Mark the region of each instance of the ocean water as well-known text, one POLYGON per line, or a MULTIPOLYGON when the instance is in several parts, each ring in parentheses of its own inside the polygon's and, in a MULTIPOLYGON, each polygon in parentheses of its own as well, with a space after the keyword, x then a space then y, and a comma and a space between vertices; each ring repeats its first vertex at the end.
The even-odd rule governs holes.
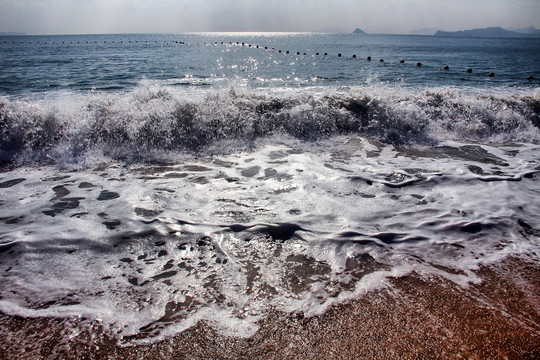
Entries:
POLYGON ((11 316, 75 318, 101 326, 121 343, 151 342, 180 333, 203 320, 226 335, 248 337, 257 331, 259 322, 270 310, 317 316, 334 305, 356 300, 368 291, 388 286, 388 280, 414 273, 424 276, 441 276, 464 287, 479 281, 475 269, 516 254, 538 262, 540 254, 540 40, 531 39, 476 39, 340 34, 221 34, 0 36, 0 311, 11 316))

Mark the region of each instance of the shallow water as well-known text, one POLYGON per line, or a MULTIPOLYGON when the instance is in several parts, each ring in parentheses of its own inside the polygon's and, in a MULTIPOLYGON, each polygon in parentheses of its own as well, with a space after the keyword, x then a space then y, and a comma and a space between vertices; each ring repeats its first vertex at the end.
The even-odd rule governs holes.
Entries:
POLYGON ((2 174, 0 214, 2 247, 0 269, 3 276, 0 305, 3 312, 28 316, 81 316, 99 320, 124 339, 148 340, 174 334, 204 319, 228 335, 251 336, 258 329, 257 322, 269 309, 317 315, 329 307, 383 286, 388 279, 412 273, 441 275, 463 286, 478 280, 472 270, 513 254, 537 254, 537 205, 539 171, 538 146, 521 144, 494 146, 450 143, 433 148, 393 148, 354 137, 339 137, 306 152, 304 144, 262 144, 255 150, 206 158, 187 158, 178 163, 129 165, 114 163, 78 171, 60 171, 53 167, 24 167, 2 174))

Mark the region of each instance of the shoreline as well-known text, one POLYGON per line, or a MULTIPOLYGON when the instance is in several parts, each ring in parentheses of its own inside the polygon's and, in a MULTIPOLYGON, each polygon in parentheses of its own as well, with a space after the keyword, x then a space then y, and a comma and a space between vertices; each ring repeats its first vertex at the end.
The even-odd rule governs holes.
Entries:
POLYGON ((97 326, 90 329, 83 329, 76 321, 56 319, 28 319, 0 314, 0 351, 6 359, 40 359, 55 358, 104 359, 108 358, 123 359, 143 358, 148 359, 176 358, 191 359, 367 359, 540 359, 540 265, 533 260, 513 257, 497 264, 481 268, 477 273, 482 280, 481 284, 472 284, 466 289, 439 277, 424 278, 414 274, 401 278, 391 279, 390 286, 369 293, 355 301, 332 308, 322 315, 308 318, 300 314, 271 313, 261 321, 259 330, 251 339, 224 337, 203 322, 172 338, 151 344, 120 346, 97 326))

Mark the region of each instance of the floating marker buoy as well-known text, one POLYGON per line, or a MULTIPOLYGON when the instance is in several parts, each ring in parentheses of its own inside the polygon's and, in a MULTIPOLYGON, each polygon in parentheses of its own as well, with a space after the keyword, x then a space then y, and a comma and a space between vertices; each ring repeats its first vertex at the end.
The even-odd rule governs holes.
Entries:
POLYGON ((368 55, 367 60, 367 61, 371 61, 372 60, 370 55, 369 57, 368 55))
POLYGON ((269 49, 267 48, 269 47, 265 47, 265 50, 269 49))
POLYGON ((354 58, 352 59, 356 59, 356 55, 351 56, 354 58))
POLYGON ((449 66, 444 66, 444 70, 449 70, 449 66))
POLYGON ((280 50, 277 52, 281 53, 283 51, 280 50))
POLYGON ((300 52, 297 52, 297 55, 300 55, 300 52))
POLYGON ((289 54, 289 51, 286 51, 286 54, 289 54))
POLYGON ((528 82, 529 81, 533 81, 534 79, 535 78, 531 75, 527 77, 528 82))
POLYGON ((327 56, 327 53, 325 51, 324 56, 327 56))
POLYGON ((490 77, 494 77, 496 75, 492 72, 491 72, 487 75, 490 77))
POLYGON ((417 64, 417 67, 421 67, 422 63, 421 65, 421 62, 417 62, 416 66, 417 64))
POLYGON ((308 54, 304 53, 303 53, 304 56, 308 54))
POLYGON ((472 68, 468 68, 467 71, 467 73, 472 73, 472 68))
POLYGON ((319 54, 317 51, 316 55, 318 56, 319 54))
POLYGON ((383 61, 384 63, 384 59, 383 59, 378 60, 382 63, 383 61))
POLYGON ((406 62, 404 60, 400 60, 401 65, 402 64, 406 62))

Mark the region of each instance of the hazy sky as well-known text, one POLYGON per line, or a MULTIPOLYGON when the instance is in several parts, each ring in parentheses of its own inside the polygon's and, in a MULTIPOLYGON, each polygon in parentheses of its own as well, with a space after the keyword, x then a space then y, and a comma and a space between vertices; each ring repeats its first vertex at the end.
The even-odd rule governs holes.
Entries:
POLYGON ((540 28, 540 0, 0 0, 0 31, 21 31, 31 34, 123 33, 140 32, 164 32, 239 31, 318 31, 330 29, 340 29, 349 33, 357 27, 369 33, 408 33, 415 29, 436 28, 447 30, 457 30, 495 26, 514 28, 533 26, 540 28))

